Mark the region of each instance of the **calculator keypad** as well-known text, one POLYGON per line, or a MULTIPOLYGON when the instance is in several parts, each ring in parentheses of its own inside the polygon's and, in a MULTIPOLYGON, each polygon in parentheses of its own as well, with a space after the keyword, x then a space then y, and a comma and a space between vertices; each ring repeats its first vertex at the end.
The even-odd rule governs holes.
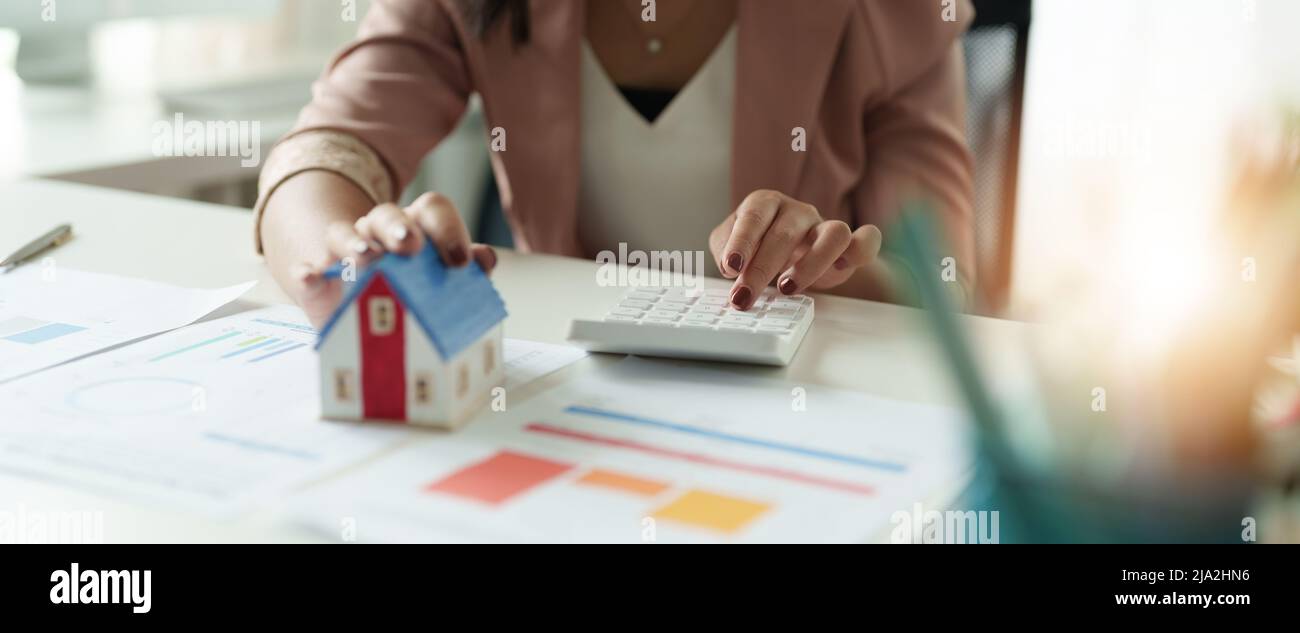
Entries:
POLYGON ((659 328, 668 327, 748 332, 782 336, 789 335, 809 312, 812 302, 812 298, 801 296, 786 297, 770 287, 762 292, 751 310, 742 312, 731 308, 726 291, 676 288, 636 288, 631 291, 604 317, 605 321, 630 323, 659 328))

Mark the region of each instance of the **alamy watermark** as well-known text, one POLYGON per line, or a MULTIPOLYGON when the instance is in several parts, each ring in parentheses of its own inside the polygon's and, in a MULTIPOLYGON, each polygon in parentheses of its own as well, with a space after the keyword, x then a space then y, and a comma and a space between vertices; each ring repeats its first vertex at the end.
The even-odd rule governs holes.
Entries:
POLYGON ((160 157, 239 157, 241 166, 248 168, 260 165, 261 149, 261 121, 217 121, 187 120, 182 113, 176 113, 172 120, 159 120, 150 128, 154 136, 152 147, 154 155, 160 157))
POLYGON ((624 287, 669 286, 692 288, 701 288, 703 283, 703 273, 706 264, 703 251, 653 251, 630 250, 626 243, 620 243, 618 252, 606 250, 597 254, 596 260, 599 265, 596 275, 597 284, 602 287, 613 286, 624 287))
POLYGON ((890 536, 891 543, 898 544, 996 544, 1000 542, 999 511, 925 510, 920 502, 913 504, 911 511, 899 510, 891 515, 890 521, 893 526, 890 536))
POLYGON ((101 511, 51 511, 19 505, 14 509, 0 509, 0 544, 102 544, 104 540, 104 517, 101 511))

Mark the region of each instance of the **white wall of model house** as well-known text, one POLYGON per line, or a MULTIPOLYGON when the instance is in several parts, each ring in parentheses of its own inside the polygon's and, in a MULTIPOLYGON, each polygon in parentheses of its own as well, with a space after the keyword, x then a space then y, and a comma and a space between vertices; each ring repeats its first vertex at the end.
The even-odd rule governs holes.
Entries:
MULTIPOLYGON (((407 311, 404 315, 406 421, 411 424, 453 428, 463 424, 488 402, 493 388, 504 384, 503 325, 498 324, 477 341, 448 361, 443 360, 417 319, 407 311)), ((364 421, 362 353, 359 332, 360 322, 358 301, 348 306, 319 348, 322 418, 364 421)))

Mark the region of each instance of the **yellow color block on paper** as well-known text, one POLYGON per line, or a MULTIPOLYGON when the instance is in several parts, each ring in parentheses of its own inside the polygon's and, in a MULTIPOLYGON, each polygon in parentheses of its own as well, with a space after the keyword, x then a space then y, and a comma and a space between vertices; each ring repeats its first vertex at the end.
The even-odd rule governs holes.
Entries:
POLYGON ((701 491, 693 490, 655 512, 654 517, 678 522, 728 533, 733 533, 743 528, 772 507, 767 504, 754 502, 701 491))

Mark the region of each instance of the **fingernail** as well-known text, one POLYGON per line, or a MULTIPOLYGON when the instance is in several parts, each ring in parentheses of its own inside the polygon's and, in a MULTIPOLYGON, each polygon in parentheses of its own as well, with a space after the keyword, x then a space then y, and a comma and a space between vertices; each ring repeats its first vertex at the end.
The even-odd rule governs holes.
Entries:
POLYGON ((744 261, 743 256, 739 253, 733 253, 728 256, 726 261, 727 265, 732 271, 739 272, 743 265, 744 261))
POLYGON ((848 266, 848 262, 845 258, 841 257, 836 260, 833 265, 835 269, 840 270, 844 270, 848 266))
POLYGON ((747 310, 751 304, 752 294, 751 290, 747 287, 742 286, 734 291, 731 297, 731 304, 742 310, 747 310))
POLYGON ((401 225, 391 228, 390 234, 396 239, 400 241, 405 240, 409 233, 406 227, 401 225))
POLYGON ((449 249, 448 256, 449 260, 453 266, 462 266, 466 264, 468 260, 466 253, 463 247, 459 245, 455 245, 449 249))
POLYGON ((779 288, 784 295, 792 295, 796 294, 798 289, 796 284, 791 277, 787 277, 779 282, 779 288))
POLYGON ((351 250, 358 254, 362 254, 366 253, 370 249, 369 244, 362 240, 354 240, 350 246, 351 250))
POLYGON ((489 247, 487 251, 489 262, 488 269, 490 270, 495 268, 498 261, 498 257, 496 252, 494 248, 489 247))

